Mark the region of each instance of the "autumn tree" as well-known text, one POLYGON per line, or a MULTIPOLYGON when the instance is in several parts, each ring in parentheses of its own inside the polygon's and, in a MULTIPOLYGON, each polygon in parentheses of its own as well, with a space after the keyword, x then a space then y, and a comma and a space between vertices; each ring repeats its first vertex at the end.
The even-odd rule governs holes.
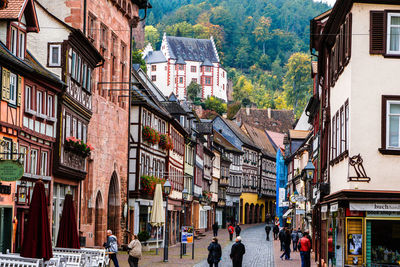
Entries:
POLYGON ((221 115, 226 112, 227 108, 227 106, 222 100, 218 98, 213 96, 208 96, 204 103, 205 109, 214 111, 221 115))
POLYGON ((156 47, 156 45, 160 40, 160 34, 158 30, 153 26, 150 25, 145 27, 145 40, 146 44, 149 43, 152 45, 153 49, 157 48, 156 47))
POLYGON ((297 117, 299 117, 305 106, 311 94, 312 90, 312 80, 310 74, 310 69, 311 61, 310 56, 304 53, 294 53, 289 59, 286 65, 286 73, 283 79, 283 88, 285 92, 288 105, 293 108, 297 117))
POLYGON ((271 20, 270 18, 266 18, 262 16, 259 20, 253 32, 254 36, 255 34, 256 40, 257 42, 262 43, 263 47, 263 53, 265 56, 266 50, 266 43, 271 37, 269 30, 269 29, 271 25, 271 20))

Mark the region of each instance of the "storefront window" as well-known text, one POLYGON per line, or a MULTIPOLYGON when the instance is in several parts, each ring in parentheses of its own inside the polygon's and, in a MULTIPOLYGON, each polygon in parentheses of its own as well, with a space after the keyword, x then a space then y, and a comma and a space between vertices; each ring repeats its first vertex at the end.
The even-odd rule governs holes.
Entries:
POLYGON ((370 255, 368 252, 367 255, 367 260, 370 256, 370 262, 377 265, 382 266, 382 264, 389 265, 394 265, 398 266, 400 261, 400 221, 396 220, 368 220, 367 223, 367 249, 369 243, 371 248, 370 255))

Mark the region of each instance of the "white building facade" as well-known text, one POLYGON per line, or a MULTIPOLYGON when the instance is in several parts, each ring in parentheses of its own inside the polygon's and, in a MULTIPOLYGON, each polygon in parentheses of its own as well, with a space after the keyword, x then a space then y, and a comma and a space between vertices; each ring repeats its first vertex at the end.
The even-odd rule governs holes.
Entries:
POLYGON ((154 51, 149 43, 142 54, 146 62, 148 75, 156 86, 167 96, 174 92, 180 100, 187 98, 187 88, 192 81, 200 85, 201 89, 199 96, 204 99, 209 96, 213 96, 221 99, 227 102, 227 73, 221 65, 217 50, 212 36, 210 39, 199 39, 180 37, 167 36, 164 34, 160 50, 154 51))

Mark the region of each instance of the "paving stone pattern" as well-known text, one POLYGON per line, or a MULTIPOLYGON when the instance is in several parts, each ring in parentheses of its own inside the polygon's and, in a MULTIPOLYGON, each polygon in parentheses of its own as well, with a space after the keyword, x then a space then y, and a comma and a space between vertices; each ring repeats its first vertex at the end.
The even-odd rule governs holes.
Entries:
MULTIPOLYGON (((270 241, 266 241, 266 237, 264 227, 266 225, 262 224, 241 231, 242 242, 245 246, 246 250, 243 260, 243 267, 274 267, 273 242, 271 238, 272 233, 270 233, 270 241)), ((233 242, 232 242, 224 248, 222 254, 222 259, 218 266, 221 267, 232 267, 232 262, 229 256, 233 242)), ((204 260, 194 267, 209 267, 209 264, 204 260)))

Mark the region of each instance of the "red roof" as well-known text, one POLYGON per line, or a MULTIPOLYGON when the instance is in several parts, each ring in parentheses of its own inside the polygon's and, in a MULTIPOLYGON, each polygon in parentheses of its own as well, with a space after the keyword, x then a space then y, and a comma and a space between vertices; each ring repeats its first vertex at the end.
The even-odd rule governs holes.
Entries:
POLYGON ((0 19, 4 19, 17 20, 20 18, 21 12, 27 0, 9 0, 7 6, 5 9, 0 10, 0 19))

